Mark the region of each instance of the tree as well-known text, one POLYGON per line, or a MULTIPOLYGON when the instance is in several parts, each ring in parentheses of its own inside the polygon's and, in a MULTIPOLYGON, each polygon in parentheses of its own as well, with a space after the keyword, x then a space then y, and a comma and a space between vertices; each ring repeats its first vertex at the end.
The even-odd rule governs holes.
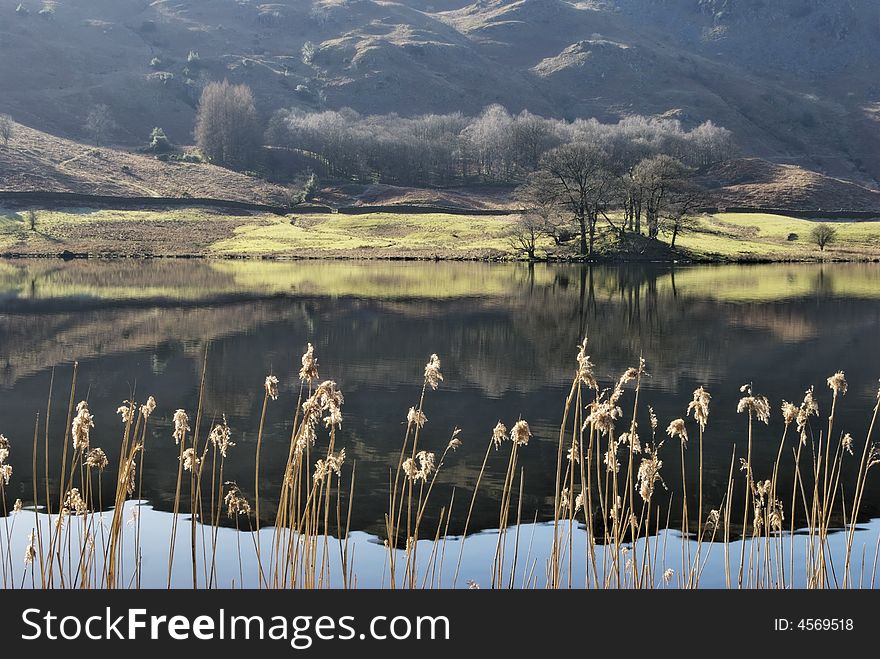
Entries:
POLYGON ((173 150, 173 146, 165 134, 163 129, 159 127, 155 127, 151 132, 148 150, 154 153, 167 153, 173 150))
POLYGON ((3 141, 4 145, 8 145, 10 139, 11 139, 14 130, 13 125, 13 121, 9 115, 0 115, 0 137, 3 141))
POLYGON ((26 220, 31 231, 36 231, 36 227, 38 216, 36 211, 32 209, 27 211, 26 220))
POLYGON ((836 240, 838 232, 836 228, 824 223, 820 223, 813 228, 810 233, 810 240, 820 248, 820 251, 824 252, 825 247, 836 240))
POLYGON ((680 161, 667 155, 662 154, 641 160, 633 171, 632 180, 639 190, 641 202, 643 206, 648 227, 648 237, 653 239, 658 237, 661 220, 672 199, 673 193, 684 188, 688 172, 688 168, 680 161))
POLYGON ((85 127, 93 136, 96 146, 101 146, 102 142, 106 139, 107 135, 115 129, 116 123, 108 106, 104 104, 98 104, 92 108, 86 118, 85 127))
POLYGON ((537 213, 526 213, 521 215, 511 229, 508 238, 511 247, 518 253, 525 253, 529 260, 534 260, 538 242, 541 237, 546 234, 546 226, 543 218, 537 213))
POLYGON ((261 142, 261 133, 253 93, 247 85, 233 85, 225 80, 221 83, 211 82, 203 90, 197 112, 195 134, 198 147, 204 157, 211 162, 225 167, 242 169, 252 165, 256 161, 261 142))
POLYGON ((552 149, 541 158, 538 171, 531 175, 524 186, 518 190, 518 197, 525 200, 534 208, 554 209, 558 212, 568 214, 577 227, 580 237, 580 254, 589 257, 593 255, 596 227, 600 214, 604 213, 614 189, 614 181, 608 165, 606 152, 596 143, 574 142, 552 149))
POLYGON ((298 175, 286 189, 286 199, 289 206, 292 207, 307 201, 313 196, 318 187, 318 180, 316 176, 312 171, 307 173, 298 175))

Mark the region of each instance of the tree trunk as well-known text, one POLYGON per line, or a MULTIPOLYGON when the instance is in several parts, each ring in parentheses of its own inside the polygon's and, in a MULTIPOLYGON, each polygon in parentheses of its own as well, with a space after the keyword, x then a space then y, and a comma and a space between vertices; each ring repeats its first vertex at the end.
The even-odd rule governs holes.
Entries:
POLYGON ((592 257, 593 255, 595 236, 596 218, 591 215, 589 219, 589 238, 588 257, 592 257))
POLYGON ((578 218, 579 225, 580 231, 580 251, 581 255, 587 255, 587 235, 586 218, 582 213, 578 218))
POLYGON ((673 228, 672 237, 670 246, 673 248, 675 247, 675 242, 678 234, 679 228, 678 224, 675 224, 673 228))

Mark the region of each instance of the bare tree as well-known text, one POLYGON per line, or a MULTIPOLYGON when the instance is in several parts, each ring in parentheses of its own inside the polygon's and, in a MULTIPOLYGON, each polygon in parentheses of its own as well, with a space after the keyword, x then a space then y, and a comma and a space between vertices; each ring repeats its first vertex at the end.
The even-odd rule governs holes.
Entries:
POLYGON ((643 206, 648 227, 648 238, 657 238, 660 228, 660 221, 672 200, 673 192, 683 188, 688 174, 688 169, 682 162, 665 154, 643 159, 633 170, 632 180, 639 189, 641 202, 643 206))
POLYGON ((233 168, 245 168, 253 164, 256 160, 261 142, 261 131, 258 121, 253 93, 247 85, 233 85, 225 80, 221 83, 211 82, 203 89, 197 113, 195 135, 198 147, 204 157, 215 164, 233 168))
POLYGON ((836 241, 838 231, 836 228, 824 223, 820 223, 811 229, 810 236, 811 241, 819 247, 820 251, 824 252, 826 246, 836 241))
POLYGON ((538 213, 526 213, 521 215, 511 229, 508 238, 511 247, 518 253, 525 253, 529 260, 535 260, 535 254, 540 238, 546 235, 546 225, 544 220, 538 213))
POLYGON ((100 147, 106 138, 116 127, 116 123, 108 106, 104 104, 98 104, 92 108, 86 118, 85 127, 92 135, 96 145, 100 147))
POLYGON ((13 126, 13 122, 10 116, 5 114, 0 116, 0 137, 3 141, 4 145, 7 145, 12 137, 14 129, 13 126))
POLYGON ((574 142, 551 150, 542 157, 539 168, 518 191, 518 197, 528 201, 533 208, 552 208, 559 213, 567 213, 578 228, 580 239, 580 254, 589 257, 593 255, 598 217, 604 213, 610 201, 614 187, 614 178, 609 168, 605 151, 596 143, 574 142))

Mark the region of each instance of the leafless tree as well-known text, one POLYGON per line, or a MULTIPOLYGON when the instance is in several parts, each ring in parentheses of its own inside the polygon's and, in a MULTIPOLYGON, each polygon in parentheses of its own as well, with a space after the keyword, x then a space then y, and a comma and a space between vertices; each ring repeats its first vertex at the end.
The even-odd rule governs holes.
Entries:
POLYGON ((253 93, 247 85, 233 85, 225 81, 209 83, 203 90, 197 112, 195 135, 198 147, 205 159, 222 166, 241 169, 253 165, 256 160, 262 137, 257 115, 253 93))
POLYGON ((0 138, 6 146, 12 137, 14 131, 13 122, 10 116, 5 114, 0 116, 0 138))
POLYGON ((510 245, 516 252, 526 254, 529 260, 535 260, 535 253, 540 239, 546 235, 546 224, 543 218, 537 213, 525 213, 519 217, 511 229, 508 238, 510 245))
POLYGON ((116 127, 116 123, 112 115, 110 108, 105 104, 98 104, 91 109, 86 118, 85 127, 92 135, 95 142, 96 146, 100 146, 112 132, 116 127))

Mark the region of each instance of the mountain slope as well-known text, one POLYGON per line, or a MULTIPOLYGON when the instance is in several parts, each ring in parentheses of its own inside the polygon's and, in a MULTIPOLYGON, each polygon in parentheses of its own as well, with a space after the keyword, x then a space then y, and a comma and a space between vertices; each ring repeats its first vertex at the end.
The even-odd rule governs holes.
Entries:
POLYGON ((0 110, 27 124, 60 135, 85 140, 84 119, 93 104, 109 104, 120 126, 112 138, 128 145, 142 144, 153 125, 161 125, 178 144, 190 142, 195 106, 203 83, 224 78, 252 85, 265 119, 277 107, 334 108, 349 106, 363 113, 479 112, 487 103, 500 102, 514 112, 524 108, 543 115, 614 119, 628 114, 673 114, 690 126, 708 118, 733 130, 744 154, 792 164, 876 187, 880 176, 880 88, 873 66, 880 55, 880 5, 872 0, 666 0, 616 0, 572 2, 561 0, 406 0, 400 3, 373 0, 290 0, 270 4, 240 0, 98 0, 54 3, 54 11, 40 14, 37 0, 24 0, 26 12, 15 12, 20 0, 0 0, 0 110))
POLYGON ((177 162, 163 162, 153 157, 109 148, 98 148, 57 137, 17 124, 9 143, 0 148, 0 191, 46 191, 119 196, 200 197, 269 204, 284 202, 284 189, 252 177, 208 164, 177 162))

